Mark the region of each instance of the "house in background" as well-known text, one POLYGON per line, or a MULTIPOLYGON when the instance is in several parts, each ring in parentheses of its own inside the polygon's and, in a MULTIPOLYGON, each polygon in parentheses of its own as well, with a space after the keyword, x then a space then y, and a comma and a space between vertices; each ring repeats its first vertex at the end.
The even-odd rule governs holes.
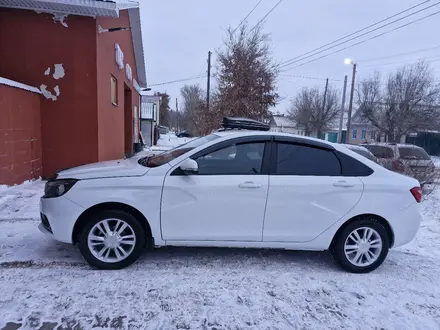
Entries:
MULTIPOLYGON (((335 143, 338 142, 340 119, 341 116, 338 115, 329 125, 328 129, 324 132, 324 140, 335 143)), ((342 132, 341 143, 345 143, 346 139, 348 115, 344 114, 342 125, 342 132)))
POLYGON ((138 2, 128 0, 108 1, 78 0, 74 1, 60 0, 35 1, 27 0, 0 0, 0 76, 3 82, 0 88, 0 184, 13 184, 41 176, 49 177, 59 170, 84 164, 114 159, 133 154, 134 146, 139 143, 139 119, 141 86, 146 86, 146 74, 138 2))
POLYGON ((141 95, 140 129, 145 146, 151 146, 157 144, 157 133, 160 125, 159 120, 160 116, 159 115, 160 104, 161 100, 161 96, 155 95, 141 95))
POLYGON ((294 134, 299 135, 304 135, 305 133, 303 129, 293 120, 283 114, 274 114, 276 115, 272 115, 269 119, 270 131, 278 132, 282 132, 294 134))

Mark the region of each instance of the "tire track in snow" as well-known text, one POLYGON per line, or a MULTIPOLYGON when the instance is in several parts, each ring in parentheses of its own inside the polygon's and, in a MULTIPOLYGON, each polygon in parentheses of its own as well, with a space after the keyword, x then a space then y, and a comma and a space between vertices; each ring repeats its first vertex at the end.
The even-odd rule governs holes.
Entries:
POLYGON ((77 262, 68 262, 58 261, 46 262, 35 260, 28 260, 26 261, 12 261, 0 262, 0 269, 51 269, 55 268, 72 269, 90 269, 91 267, 85 263, 77 262))

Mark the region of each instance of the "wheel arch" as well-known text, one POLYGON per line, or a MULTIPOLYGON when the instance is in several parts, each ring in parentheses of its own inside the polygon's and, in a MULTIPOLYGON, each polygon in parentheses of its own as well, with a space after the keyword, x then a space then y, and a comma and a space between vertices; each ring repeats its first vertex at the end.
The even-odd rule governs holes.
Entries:
POLYGON ((72 240, 73 244, 77 244, 79 235, 82 229, 89 218, 100 211, 107 210, 122 210, 130 214, 136 218, 142 226, 145 231, 146 235, 146 243, 148 247, 154 247, 154 239, 152 235, 151 227, 148 221, 144 215, 140 211, 133 207, 127 204, 116 202, 105 202, 93 206, 84 211, 79 217, 75 223, 72 233, 72 240))
POLYGON ((385 229, 388 235, 389 240, 390 244, 390 249, 394 244, 394 233, 391 226, 388 221, 384 218, 378 215, 374 214, 362 214, 353 217, 348 220, 342 225, 340 227, 335 234, 330 244, 329 249, 332 250, 334 245, 335 244, 338 237, 343 230, 349 225, 357 220, 370 219, 374 220, 380 223, 385 229))

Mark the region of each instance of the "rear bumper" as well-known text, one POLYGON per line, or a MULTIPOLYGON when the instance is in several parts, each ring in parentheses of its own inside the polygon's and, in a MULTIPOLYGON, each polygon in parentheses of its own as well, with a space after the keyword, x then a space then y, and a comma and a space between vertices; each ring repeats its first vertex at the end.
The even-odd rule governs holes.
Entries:
POLYGON ((394 234, 394 247, 404 245, 412 241, 415 237, 420 227, 422 215, 421 217, 420 204, 414 203, 398 212, 395 217, 391 220, 389 220, 391 226, 394 234))
POLYGON ((72 243, 72 237, 74 225, 79 217, 84 211, 85 209, 74 203, 66 198, 62 196, 60 197, 47 199, 43 198, 40 199, 40 211, 42 218, 45 217, 45 220, 40 224, 39 229, 44 233, 59 241, 67 243, 72 243))

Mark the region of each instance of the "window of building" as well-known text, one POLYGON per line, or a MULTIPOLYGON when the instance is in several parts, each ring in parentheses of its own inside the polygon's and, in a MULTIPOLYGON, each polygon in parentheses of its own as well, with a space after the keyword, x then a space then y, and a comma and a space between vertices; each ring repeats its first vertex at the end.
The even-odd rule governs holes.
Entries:
POLYGON ((341 166, 339 161, 333 152, 328 150, 307 146, 283 143, 277 143, 277 154, 276 175, 290 175, 313 176, 341 176, 341 166))
POLYGON ((352 134, 352 139, 357 139, 357 129, 353 129, 352 134))
POLYGON ((366 139, 366 129, 362 129, 361 134, 361 138, 362 140, 366 139))
POLYGON ((255 143, 246 143, 229 146, 199 157, 196 159, 199 169, 199 175, 253 175, 261 173, 265 143, 263 142, 257 142, 255 143))
POLYGON ((117 106, 118 104, 118 92, 117 79, 113 76, 111 76, 111 101, 113 105, 117 106))
POLYGON ((371 130, 370 133, 370 139, 375 139, 376 137, 376 135, 374 130, 371 130))

